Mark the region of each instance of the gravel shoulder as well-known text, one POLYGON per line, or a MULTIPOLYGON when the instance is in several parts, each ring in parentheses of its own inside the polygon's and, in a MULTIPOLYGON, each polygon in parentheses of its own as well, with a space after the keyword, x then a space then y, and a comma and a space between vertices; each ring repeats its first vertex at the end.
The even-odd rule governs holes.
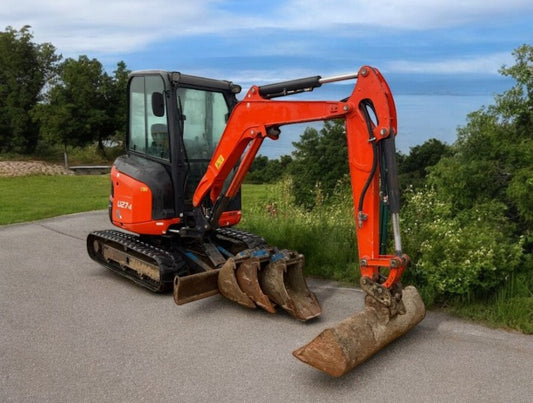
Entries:
POLYGON ((0 161, 0 177, 30 176, 31 175, 73 175, 72 171, 65 168, 61 165, 57 164, 53 164, 41 161, 37 161, 0 161))

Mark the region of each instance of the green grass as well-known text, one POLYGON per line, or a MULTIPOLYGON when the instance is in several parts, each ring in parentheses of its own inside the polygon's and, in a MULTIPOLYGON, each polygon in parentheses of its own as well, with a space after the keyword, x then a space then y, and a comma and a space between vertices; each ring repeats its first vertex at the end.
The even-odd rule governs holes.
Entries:
POLYGON ((110 188, 108 175, 101 176, 40 176, 6 177, 0 178, 0 225, 30 221, 73 213, 107 208, 110 188))
POLYGON ((239 227, 262 236, 270 244, 280 248, 296 250, 306 256, 306 274, 352 284, 357 284, 360 276, 358 265, 353 209, 350 195, 338 194, 327 204, 320 204, 311 212, 305 210, 296 206, 292 198, 289 181, 276 184, 268 185, 243 185, 243 219, 239 227), (267 207, 275 204, 276 214, 267 207))
POLYGON ((450 308, 449 311, 459 316, 481 322, 493 327, 500 327, 518 330, 528 334, 533 334, 533 281, 529 272, 525 272, 511 275, 506 284, 502 287, 493 295, 478 301, 468 302, 460 302, 450 308))

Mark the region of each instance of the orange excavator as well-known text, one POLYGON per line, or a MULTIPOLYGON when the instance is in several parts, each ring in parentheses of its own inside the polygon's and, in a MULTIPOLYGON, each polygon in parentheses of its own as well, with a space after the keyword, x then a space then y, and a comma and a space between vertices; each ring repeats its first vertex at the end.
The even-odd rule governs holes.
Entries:
POLYGON ((425 307, 416 289, 412 287, 401 288, 400 278, 410 259, 402 251, 399 223, 399 196, 394 145, 397 128, 395 105, 388 84, 376 68, 364 66, 357 73, 324 78, 316 76, 260 86, 252 86, 241 101, 236 99, 242 88, 231 82, 156 70, 134 72, 130 76, 128 86, 128 120, 127 153, 116 160, 112 166, 109 217, 113 224, 126 231, 108 230, 91 232, 87 238, 87 250, 92 259, 154 292, 173 291, 174 300, 179 305, 218 294, 249 308, 260 307, 273 314, 279 307, 302 322, 321 315, 321 307, 315 295, 307 286, 304 275, 304 257, 298 252, 271 246, 261 237, 236 228, 241 218, 241 185, 264 140, 278 140, 283 125, 337 119, 345 120, 361 276, 360 285, 366 294, 364 310, 325 330, 312 341, 294 352, 295 357, 333 376, 343 375, 419 323, 425 315, 425 307), (340 101, 276 100, 313 89, 328 83, 356 79, 356 84, 350 96, 340 101), (384 248, 388 217, 392 223, 394 253, 386 254, 384 248))

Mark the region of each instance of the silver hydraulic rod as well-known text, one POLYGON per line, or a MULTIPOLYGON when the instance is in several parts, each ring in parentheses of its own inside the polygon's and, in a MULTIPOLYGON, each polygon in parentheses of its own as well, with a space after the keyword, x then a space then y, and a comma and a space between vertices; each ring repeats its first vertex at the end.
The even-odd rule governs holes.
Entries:
POLYGON ((400 232, 399 215, 398 213, 392 213, 392 225, 394 241, 395 252, 397 256, 401 256, 402 254, 402 245, 400 232))
POLYGON ((335 82, 349 80, 358 78, 358 73, 356 72, 357 73, 352 73, 322 78, 319 79, 319 83, 322 84, 330 83, 335 82))

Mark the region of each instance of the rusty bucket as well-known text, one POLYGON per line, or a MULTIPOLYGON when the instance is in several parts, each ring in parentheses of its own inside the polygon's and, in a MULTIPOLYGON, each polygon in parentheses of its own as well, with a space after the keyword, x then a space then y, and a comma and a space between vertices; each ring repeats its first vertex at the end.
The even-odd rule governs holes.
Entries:
POLYGON ((249 308, 256 308, 255 304, 240 287, 235 273, 237 266, 234 258, 229 258, 220 270, 218 278, 218 289, 222 295, 231 300, 249 308))
POLYGON ((279 305, 295 318, 302 321, 306 321, 321 315, 321 308, 315 294, 310 291, 307 285, 303 274, 304 256, 293 251, 284 250, 272 256, 270 263, 260 273, 260 280, 263 291, 270 299, 279 305))
POLYGON ((425 307, 421 298, 415 287, 409 286, 403 290, 402 300, 406 310, 405 314, 398 314, 391 318, 387 308, 378 304, 374 304, 367 300, 365 309, 343 320, 333 327, 326 329, 308 344, 294 351, 293 355, 300 360, 332 376, 339 377, 345 374, 363 362, 390 343, 406 333, 420 322, 425 317, 425 307))
POLYGON ((279 305, 295 318, 304 321, 317 317, 322 312, 316 296, 308 288, 303 273, 304 256, 292 251, 285 250, 273 254, 266 250, 257 250, 240 254, 233 258, 228 259, 218 273, 218 289, 223 296, 244 306, 251 308, 258 306, 271 313, 277 312, 275 306, 279 305))

